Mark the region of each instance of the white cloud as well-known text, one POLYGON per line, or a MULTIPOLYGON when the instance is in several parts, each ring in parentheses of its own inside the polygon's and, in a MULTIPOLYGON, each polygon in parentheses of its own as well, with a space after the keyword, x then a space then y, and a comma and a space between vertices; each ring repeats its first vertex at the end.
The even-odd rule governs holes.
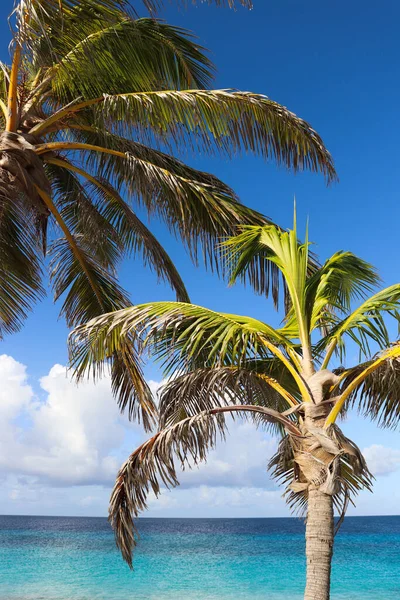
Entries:
POLYGON ((40 387, 46 394, 44 402, 39 399, 28 384, 25 367, 10 357, 3 354, 0 358, 0 379, 2 383, 0 395, 0 471, 33 477, 57 485, 111 484, 121 461, 116 454, 124 441, 129 425, 121 420, 116 404, 112 397, 109 380, 106 378, 96 384, 85 382, 78 386, 67 376, 66 368, 59 365, 53 366, 48 375, 40 379, 40 387))
MULTIPOLYGON (((0 512, 23 512, 47 514, 106 514, 108 496, 119 466, 127 456, 144 438, 141 428, 128 422, 127 418, 121 416, 111 393, 109 379, 105 378, 96 384, 86 381, 77 386, 68 376, 65 366, 54 365, 46 376, 41 378, 38 386, 30 385, 26 367, 9 356, 0 355, 0 479, 0 512)), ((182 486, 171 492, 164 490, 159 499, 149 498, 150 514, 196 515, 203 509, 205 517, 212 508, 224 514, 224 506, 236 511, 245 510, 246 506, 260 507, 279 498, 281 492, 271 491, 274 487, 266 471, 266 465, 276 446, 276 441, 247 422, 234 421, 230 426, 226 442, 221 441, 210 454, 206 463, 178 474, 182 486)), ((155 394, 160 386, 159 382, 149 381, 152 390, 155 394)))
POLYGON ((364 449, 363 454, 370 470, 375 476, 383 475, 387 475, 400 469, 400 450, 386 447, 382 445, 374 444, 364 449))

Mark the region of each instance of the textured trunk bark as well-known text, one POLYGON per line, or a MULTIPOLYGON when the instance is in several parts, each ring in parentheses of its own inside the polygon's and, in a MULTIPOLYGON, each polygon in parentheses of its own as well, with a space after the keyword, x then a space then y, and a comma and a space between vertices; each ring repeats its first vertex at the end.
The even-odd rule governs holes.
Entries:
POLYGON ((330 585, 331 563, 333 551, 334 531, 333 506, 332 496, 325 494, 317 489, 309 488, 308 511, 306 530, 306 552, 307 564, 306 587, 304 600, 329 600, 330 596, 330 585))

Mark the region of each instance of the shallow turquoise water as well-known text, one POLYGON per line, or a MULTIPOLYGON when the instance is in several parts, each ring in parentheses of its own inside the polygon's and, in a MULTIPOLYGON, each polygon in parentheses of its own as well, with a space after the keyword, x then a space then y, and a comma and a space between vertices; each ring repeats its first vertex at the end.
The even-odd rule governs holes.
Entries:
MULTIPOLYGON (((141 519, 139 525, 141 540, 135 555, 135 569, 133 574, 122 561, 115 547, 112 533, 105 518, 0 517, 0 600, 276 600, 301 599, 304 583, 304 524, 298 519, 141 519)), ((347 518, 336 540, 333 573, 333 600, 400 600, 400 517, 347 518)))

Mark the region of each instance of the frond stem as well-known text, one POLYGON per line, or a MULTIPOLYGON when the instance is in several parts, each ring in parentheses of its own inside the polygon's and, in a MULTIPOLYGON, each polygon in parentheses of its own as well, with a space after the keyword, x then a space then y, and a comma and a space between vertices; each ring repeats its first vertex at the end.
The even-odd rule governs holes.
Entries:
POLYGON ((95 282, 90 272, 87 267, 86 263, 82 256, 78 246, 73 236, 69 230, 62 217, 53 202, 50 196, 43 190, 35 184, 35 188, 45 204, 56 220, 64 234, 76 258, 80 264, 88 279, 90 285, 98 301, 102 311, 105 312, 105 307, 95 282))
POLYGON ((305 402, 312 402, 312 397, 310 392, 304 380, 301 375, 296 369, 287 357, 283 354, 279 348, 278 348, 263 336, 262 337, 263 342, 268 349, 284 364, 292 375, 296 382, 298 386, 300 392, 305 402))
MULTIPOLYGON (((32 128, 31 133, 35 135, 42 134, 47 130, 49 126, 63 118, 71 115, 91 106, 102 103, 107 99, 107 95, 95 98, 74 104, 60 110, 42 122, 32 128)), ((144 96, 159 95, 161 91, 151 91, 147 92, 133 92, 116 94, 109 96, 113 98, 120 98, 130 96, 144 96)), ((191 89, 186 90, 163 90, 163 93, 169 93, 173 92, 181 94, 186 94, 204 92, 209 90, 191 89)), ((230 90, 213 90, 214 93, 226 93, 230 90)))
POLYGON ((327 417, 324 427, 326 429, 335 422, 345 402, 352 392, 365 380, 367 376, 373 372, 384 362, 389 358, 393 358, 400 355, 400 345, 398 345, 379 356, 371 365, 370 365, 361 372, 349 385, 343 392, 327 417))
POLYGON ((15 132, 17 127, 17 113, 18 109, 17 104, 17 94, 19 71, 22 49, 20 43, 16 42, 12 64, 10 77, 10 81, 8 93, 6 127, 6 131, 11 132, 15 132))
POLYGON ((332 356, 337 344, 338 340, 335 338, 329 343, 325 357, 321 366, 321 370, 327 368, 332 356))
POLYGON ((268 376, 264 374, 255 372, 256 377, 260 378, 264 381, 271 387, 277 391, 288 403, 290 406, 294 407, 299 404, 296 399, 279 384, 275 379, 268 376))

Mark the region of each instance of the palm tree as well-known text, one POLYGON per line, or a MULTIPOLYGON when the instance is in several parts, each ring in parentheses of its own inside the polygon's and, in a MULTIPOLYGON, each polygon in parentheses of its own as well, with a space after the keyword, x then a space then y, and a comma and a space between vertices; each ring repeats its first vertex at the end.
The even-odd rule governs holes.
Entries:
MULTIPOLYGON (((323 172, 329 182, 336 177, 333 163, 319 136, 307 123, 265 96, 228 90, 209 90, 214 68, 195 39, 187 31, 150 18, 137 18, 126 0, 18 0, 10 17, 12 26, 12 65, 1 64, 0 77, 0 258, 0 338, 19 329, 35 302, 44 295, 42 264, 47 255, 55 298, 64 298, 61 311, 69 327, 131 304, 125 291, 117 284, 116 271, 120 259, 126 254, 141 254, 145 263, 174 288, 178 300, 189 301, 187 291, 170 257, 135 211, 135 205, 147 211, 149 217, 161 218, 189 250, 195 264, 200 252, 209 266, 216 267, 215 244, 221 235, 233 234, 238 223, 267 224, 268 218, 240 204, 231 188, 212 175, 193 169, 167 153, 184 148, 232 155, 241 150, 259 153, 297 171, 303 169, 323 172)), ((114 363, 113 384, 123 407, 129 406, 129 416, 142 413, 147 427, 154 416, 153 402, 136 357, 122 349, 114 363)), ((142 0, 145 7, 154 13, 160 0, 142 0)), ((234 0, 214 2, 234 7, 234 0)), ((244 6, 251 6, 250 0, 240 0, 244 6)))
MULTIPOLYGON (((267 263, 275 286, 275 302, 284 297, 285 313, 282 327, 276 328, 254 318, 223 313, 186 303, 160 302, 144 304, 101 316, 76 329, 71 338, 71 355, 78 374, 100 373, 112 359, 113 353, 128 341, 137 349, 148 349, 155 358, 162 361, 168 382, 160 391, 159 429, 151 438, 134 451, 120 469, 111 498, 109 516, 124 559, 132 566, 132 549, 136 542, 132 519, 145 509, 148 494, 178 485, 176 462, 188 467, 205 460, 207 453, 226 432, 226 415, 237 415, 253 419, 258 427, 266 427, 280 437, 279 448, 269 464, 273 476, 285 486, 286 499, 292 509, 299 509, 307 514, 306 537, 307 573, 305 600, 325 600, 329 599, 331 562, 334 536, 334 507, 343 518, 348 504, 359 490, 371 487, 372 477, 358 447, 345 436, 337 424, 337 419, 353 407, 385 426, 393 426, 400 418, 400 343, 390 344, 385 317, 390 316, 399 322, 400 284, 377 290, 380 279, 372 266, 349 252, 339 251, 319 267, 309 252, 309 242, 299 244, 296 229, 286 232, 272 226, 245 226, 241 233, 225 242, 226 257, 231 273, 231 284, 265 274, 267 263), (349 368, 329 368, 334 355, 343 363, 349 342, 358 346, 363 361, 349 368), (362 301, 358 308, 351 310, 355 300, 362 301), (372 356, 370 344, 379 352, 372 356)), ((260 276, 258 293, 268 294, 268 280, 260 276)))

